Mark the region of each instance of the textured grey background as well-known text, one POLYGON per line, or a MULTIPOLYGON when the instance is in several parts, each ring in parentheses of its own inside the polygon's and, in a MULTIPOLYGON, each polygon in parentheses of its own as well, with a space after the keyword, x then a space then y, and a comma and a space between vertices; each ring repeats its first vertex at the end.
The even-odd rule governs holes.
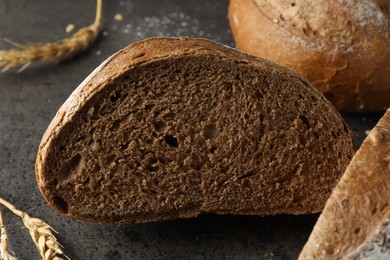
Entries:
MULTIPOLYGON (((0 74, 0 196, 10 201, 31 215, 42 218, 53 226, 59 233, 58 238, 65 248, 66 253, 73 259, 295 259, 303 246, 316 220, 319 215, 262 217, 205 215, 198 218, 137 225, 105 226, 84 223, 61 216, 51 210, 46 204, 40 194, 35 181, 34 168, 35 158, 39 142, 47 126, 59 107, 79 83, 99 64, 111 54, 133 42, 150 36, 197 36, 206 37, 234 47, 234 43, 228 26, 227 11, 228 0, 167 1, 140 0, 124 1, 106 0, 104 3, 102 35, 88 52, 76 58, 58 65, 34 66, 19 74, 13 71, 0 74), (123 15, 123 21, 115 21, 114 16, 118 13, 123 15)), ((66 37, 65 27, 70 23, 76 24, 76 29, 93 22, 95 7, 95 0, 74 1, 66 0, 15 1, 0 0, 0 38, 6 37, 21 43, 43 41, 53 41, 66 37)), ((3 211, 8 229, 11 247, 21 259, 40 259, 35 248, 21 222, 7 211, 3 211)), ((358 146, 365 136, 365 131, 370 129, 378 120, 382 113, 375 114, 347 114, 343 115, 354 131, 358 146)), ((11 47, 0 40, 0 50, 11 47)))

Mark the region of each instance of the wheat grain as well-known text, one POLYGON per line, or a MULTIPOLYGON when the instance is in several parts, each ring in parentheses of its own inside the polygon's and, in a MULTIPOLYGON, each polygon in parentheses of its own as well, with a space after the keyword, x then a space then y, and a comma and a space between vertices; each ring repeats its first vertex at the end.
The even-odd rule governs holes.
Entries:
POLYGON ((13 255, 12 256, 9 252, 8 243, 8 239, 5 226, 4 226, 1 209, 0 211, 0 252, 0 259, 3 260, 17 260, 18 258, 13 255))
POLYGON ((6 207, 16 215, 20 217, 25 225, 28 229, 33 240, 36 245, 39 252, 43 260, 62 259, 70 259, 65 254, 62 247, 54 236, 53 232, 57 233, 52 227, 42 220, 37 218, 32 218, 26 213, 18 209, 13 205, 0 197, 0 203, 6 207))
POLYGON ((53 42, 38 44, 21 44, 5 39, 9 43, 18 48, 19 49, 13 49, 0 51, 0 68, 3 68, 1 72, 4 72, 11 68, 19 67, 19 72, 25 69, 33 63, 38 62, 44 63, 53 62, 57 63, 70 58, 86 50, 96 39, 99 33, 100 23, 102 8, 102 0, 97 0, 95 22, 89 26, 82 28, 70 37, 57 42, 53 42))

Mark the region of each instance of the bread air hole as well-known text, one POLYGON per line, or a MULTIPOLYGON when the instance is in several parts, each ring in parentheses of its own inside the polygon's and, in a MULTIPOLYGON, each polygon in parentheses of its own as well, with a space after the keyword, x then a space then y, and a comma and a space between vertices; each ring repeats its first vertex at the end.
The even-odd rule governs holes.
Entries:
POLYGON ((216 126, 213 124, 209 124, 211 125, 207 125, 204 130, 203 135, 205 139, 212 139, 216 137, 216 126))
POLYGON ((119 119, 115 120, 114 120, 111 126, 111 131, 116 131, 119 127, 121 123, 121 120, 119 119))
POLYGON ((116 162, 116 155, 112 154, 108 156, 105 159, 105 166, 107 167, 114 166, 116 162))
POLYGON ((335 139, 339 138, 341 134, 337 131, 335 131, 337 132, 333 131, 331 132, 334 139, 335 139))
POLYGON ((211 146, 210 150, 209 148, 209 153, 212 154, 216 153, 214 152, 219 148, 215 146, 211 146))
POLYGON ((80 174, 82 170, 84 165, 84 161, 83 157, 79 154, 77 154, 67 162, 64 165, 60 170, 59 173, 59 182, 61 183, 66 182, 72 179, 76 178, 76 176, 80 174))
POLYGON ((178 143, 177 138, 176 138, 172 135, 165 135, 164 139, 165 143, 172 147, 176 148, 178 147, 178 143))
POLYGON ((128 142, 124 143, 119 145, 119 146, 121 150, 124 150, 128 148, 129 144, 128 142))
POLYGON ((331 255, 335 254, 334 253, 334 248, 331 246, 329 246, 325 248, 325 250, 326 254, 331 255))
POLYGON ((147 111, 151 111, 154 107, 156 105, 152 104, 148 104, 144 106, 144 109, 147 111))
POLYGON ((254 176, 254 172, 252 171, 248 171, 248 172, 238 177, 240 180, 247 178, 249 178, 253 176, 254 176))
POLYGON ((163 116, 164 118, 164 119, 169 121, 170 120, 174 120, 176 116, 175 113, 171 112, 168 113, 163 116))
POLYGON ((258 90, 256 90, 255 95, 256 98, 259 99, 263 99, 264 97, 263 93, 262 93, 258 90))
POLYGON ((307 129, 310 129, 310 123, 307 117, 303 115, 300 115, 299 118, 302 122, 306 125, 307 129))
POLYGON ((149 171, 154 172, 158 170, 158 166, 159 160, 157 158, 153 157, 146 159, 146 164, 145 168, 149 171))
POLYGON ((66 214, 68 213, 68 203, 64 200, 61 198, 57 196, 56 197, 55 195, 53 199, 54 203, 60 211, 66 214))
POLYGON ((121 98, 121 93, 116 93, 110 97, 110 101, 115 102, 121 98))
POLYGON ((157 132, 161 132, 165 130, 166 126, 165 122, 161 121, 158 121, 153 124, 155 129, 157 132))
POLYGON ((358 227, 354 229, 354 234, 357 235, 360 233, 361 229, 358 227))
POLYGON ((293 203, 297 205, 301 205, 304 199, 304 196, 302 195, 297 195, 293 196, 293 203))

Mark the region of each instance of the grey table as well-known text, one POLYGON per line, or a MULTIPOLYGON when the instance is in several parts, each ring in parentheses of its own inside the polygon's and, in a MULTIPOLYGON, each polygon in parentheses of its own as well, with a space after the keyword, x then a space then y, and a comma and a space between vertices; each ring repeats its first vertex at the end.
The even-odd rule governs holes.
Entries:
MULTIPOLYGON (((102 33, 98 40, 88 52, 58 65, 34 66, 21 73, 10 71, 0 75, 0 195, 31 215, 41 218, 51 224, 59 233, 58 238, 63 245, 67 254, 73 259, 296 259, 319 215, 261 217, 204 215, 194 219, 185 219, 166 222, 132 225, 97 225, 80 222, 57 214, 48 207, 41 196, 36 184, 34 170, 35 158, 39 142, 47 126, 59 107, 82 80, 109 55, 133 42, 152 36, 179 36, 206 37, 234 47, 234 44, 228 24, 227 12, 228 0, 200 0, 194 1, 172 0, 160 1, 154 0, 110 1, 106 0, 104 4, 102 33), (115 21, 114 16, 119 13, 123 16, 123 21, 115 21)), ((8 37, 18 42, 54 41, 68 36, 64 28, 70 23, 76 24, 76 29, 89 24, 94 20, 95 1, 51 0, 30 1, 24 0, 0 0, 0 38, 8 37)), ((39 256, 20 220, 8 212, 4 211, 11 247, 21 259, 39 259, 39 256)), ((347 114, 343 115, 354 131, 358 147, 365 136, 365 131, 372 128, 383 113, 374 114, 347 114)), ((0 49, 6 49, 10 46, 0 40, 0 49)))

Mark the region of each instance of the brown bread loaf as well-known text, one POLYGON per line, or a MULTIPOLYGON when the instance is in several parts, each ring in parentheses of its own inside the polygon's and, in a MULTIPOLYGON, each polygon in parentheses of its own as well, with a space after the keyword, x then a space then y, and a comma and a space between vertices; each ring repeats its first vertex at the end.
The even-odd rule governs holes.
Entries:
POLYGON ((160 221, 182 217, 192 217, 204 212, 223 214, 301 214, 321 211, 329 195, 354 154, 351 132, 334 107, 308 82, 295 73, 283 67, 204 39, 156 38, 138 42, 116 53, 92 73, 74 92, 60 109, 47 130, 41 142, 36 163, 36 176, 42 193, 50 205, 61 213, 84 220, 103 223, 160 221))
POLYGON ((272 60, 294 70, 308 79, 341 111, 385 111, 390 105, 390 0, 329 0, 325 1, 307 0, 231 0, 229 7, 230 24, 237 48, 254 55, 272 60))
POLYGON ((300 259, 370 259, 381 260, 390 259, 390 109, 370 133, 352 160, 345 173, 333 191, 308 241, 300 255, 300 259))

